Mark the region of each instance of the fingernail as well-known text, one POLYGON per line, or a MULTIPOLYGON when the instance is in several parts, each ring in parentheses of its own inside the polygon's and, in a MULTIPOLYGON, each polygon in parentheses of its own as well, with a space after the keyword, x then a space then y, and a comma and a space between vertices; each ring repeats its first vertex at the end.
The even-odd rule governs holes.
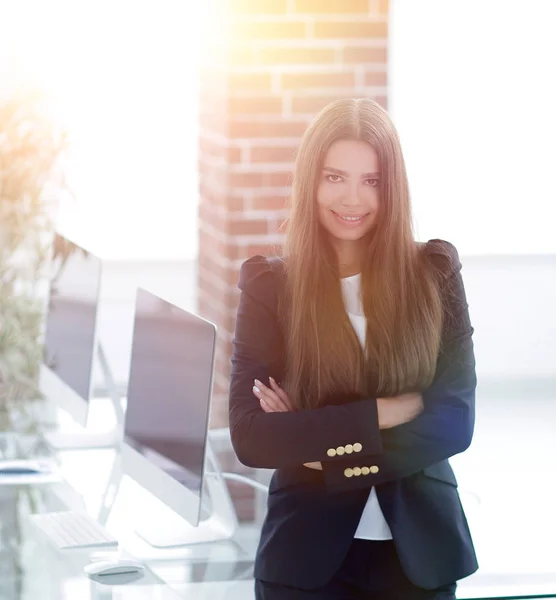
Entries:
POLYGON ((257 386, 253 386, 253 390, 258 393, 260 393, 260 390, 257 386))
POLYGON ((262 383, 257 379, 254 380, 254 381, 256 385, 260 385, 262 383))
POLYGON ((274 379, 275 378, 269 377, 269 379, 271 382, 276 383, 274 379))

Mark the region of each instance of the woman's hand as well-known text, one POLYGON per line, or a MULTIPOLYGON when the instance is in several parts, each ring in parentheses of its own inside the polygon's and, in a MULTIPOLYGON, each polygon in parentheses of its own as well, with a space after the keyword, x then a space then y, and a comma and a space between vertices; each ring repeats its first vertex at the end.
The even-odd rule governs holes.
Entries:
POLYGON ((421 414, 424 408, 422 394, 418 392, 406 393, 396 396, 377 399, 378 417, 380 429, 387 429, 411 421, 421 414))
MULTIPOLYGON (((273 378, 269 377, 270 389, 257 379, 254 380, 253 393, 259 399, 261 407, 266 413, 277 412, 286 412, 295 410, 287 394, 280 387, 273 378)), ((306 463, 303 465, 313 469, 322 470, 322 464, 319 462, 312 462, 306 463)))
POLYGON ((294 408, 286 393, 280 387, 272 377, 269 377, 271 388, 268 387, 263 384, 257 379, 254 380, 253 393, 259 399, 261 407, 266 413, 275 412, 284 412, 293 411, 294 408))
POLYGON ((318 470, 322 470, 322 463, 320 462, 311 462, 309 463, 304 463, 303 467, 304 466, 313 469, 318 470))

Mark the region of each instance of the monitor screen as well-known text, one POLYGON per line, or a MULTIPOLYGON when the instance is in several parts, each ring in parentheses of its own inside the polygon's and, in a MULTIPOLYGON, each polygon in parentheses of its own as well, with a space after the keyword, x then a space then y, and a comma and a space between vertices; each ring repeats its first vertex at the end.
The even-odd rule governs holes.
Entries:
POLYGON ((54 238, 50 277, 50 291, 44 337, 44 362, 46 366, 77 393, 83 400, 88 401, 90 397, 93 357, 95 349, 95 333, 101 272, 101 263, 100 259, 57 233, 54 238))
POLYGON ((124 436, 126 442, 146 459, 196 495, 198 499, 197 514, 201 507, 201 489, 212 383, 215 337, 215 325, 172 304, 140 288, 137 295, 124 436))

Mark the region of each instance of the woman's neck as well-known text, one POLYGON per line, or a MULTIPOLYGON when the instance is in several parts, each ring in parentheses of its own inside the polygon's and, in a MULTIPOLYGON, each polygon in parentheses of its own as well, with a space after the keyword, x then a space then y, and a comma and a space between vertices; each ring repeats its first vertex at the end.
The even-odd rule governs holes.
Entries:
POLYGON ((361 269, 361 254, 360 245, 356 243, 344 243, 336 245, 336 252, 337 250, 340 277, 343 278, 352 276, 358 274, 361 269))

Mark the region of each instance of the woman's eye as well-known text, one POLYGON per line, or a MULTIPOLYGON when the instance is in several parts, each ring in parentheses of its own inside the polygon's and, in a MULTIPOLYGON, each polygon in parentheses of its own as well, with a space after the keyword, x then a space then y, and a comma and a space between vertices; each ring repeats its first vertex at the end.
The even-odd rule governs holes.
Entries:
POLYGON ((326 175, 328 180, 334 183, 341 181, 341 176, 333 174, 326 175))
POLYGON ((371 187, 375 187, 378 186, 379 182, 379 180, 377 179, 368 179, 367 182, 371 187))

